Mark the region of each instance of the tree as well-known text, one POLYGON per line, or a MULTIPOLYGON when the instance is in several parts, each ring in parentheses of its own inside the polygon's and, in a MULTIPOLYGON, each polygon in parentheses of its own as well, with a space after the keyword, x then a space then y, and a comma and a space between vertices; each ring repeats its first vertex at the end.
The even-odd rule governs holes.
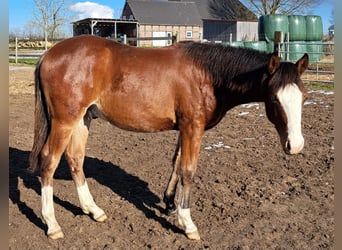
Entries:
POLYGON ((334 20, 334 9, 332 9, 331 14, 329 21, 331 25, 334 25, 335 21, 334 20))
POLYGON ((68 0, 34 0, 35 8, 36 6, 35 17, 36 21, 38 25, 43 29, 45 41, 45 49, 47 49, 47 42, 48 38, 55 39, 56 37, 56 31, 68 20, 67 15, 66 7, 68 0))
POLYGON ((241 0, 246 6, 258 16, 270 14, 300 14, 307 13, 314 7, 318 5, 324 1, 320 0, 241 0))
POLYGON ((210 0, 209 5, 209 10, 211 15, 215 18, 231 20, 234 19, 254 19, 256 18, 254 14, 248 9, 238 0, 210 0))

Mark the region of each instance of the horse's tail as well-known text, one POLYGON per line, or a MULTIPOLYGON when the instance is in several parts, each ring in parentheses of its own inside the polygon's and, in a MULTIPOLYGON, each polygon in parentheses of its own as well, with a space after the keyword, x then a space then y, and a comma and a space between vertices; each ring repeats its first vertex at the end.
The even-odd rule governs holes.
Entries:
POLYGON ((43 56, 37 64, 35 70, 35 103, 34 126, 34 140, 32 150, 30 154, 29 162, 29 166, 28 170, 33 173, 39 169, 40 165, 40 154, 43 147, 47 139, 50 128, 50 116, 48 112, 48 108, 47 108, 45 96, 41 86, 40 75, 40 71, 41 65, 43 61, 43 56))

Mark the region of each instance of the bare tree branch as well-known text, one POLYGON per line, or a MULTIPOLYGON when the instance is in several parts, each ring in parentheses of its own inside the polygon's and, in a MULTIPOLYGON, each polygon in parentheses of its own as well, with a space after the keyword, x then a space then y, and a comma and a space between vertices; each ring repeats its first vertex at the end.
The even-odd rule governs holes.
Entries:
POLYGON ((214 18, 230 20, 239 19, 254 19, 257 17, 238 0, 210 0, 209 3, 209 10, 211 14, 214 18))
POLYGON ((47 38, 55 39, 58 28, 62 26, 68 19, 66 8, 67 2, 70 0, 34 0, 35 10, 35 19, 38 24, 43 30, 45 38, 45 41, 47 41, 47 38))
POLYGON ((302 14, 310 12, 314 7, 324 2, 321 0, 241 0, 242 3, 258 16, 270 14, 302 14))

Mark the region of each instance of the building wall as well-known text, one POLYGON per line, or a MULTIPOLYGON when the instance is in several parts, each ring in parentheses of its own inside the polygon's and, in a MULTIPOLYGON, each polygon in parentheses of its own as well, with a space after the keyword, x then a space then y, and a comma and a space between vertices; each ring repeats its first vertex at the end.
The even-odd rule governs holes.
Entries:
POLYGON ((229 22, 228 21, 210 20, 204 20, 203 23, 203 28, 204 32, 203 35, 203 39, 207 40, 211 42, 222 41, 229 41, 230 39, 230 35, 232 35, 232 39, 233 41, 237 40, 236 24, 237 23, 233 21, 229 22))
POLYGON ((258 21, 253 22, 243 21, 238 21, 236 25, 237 28, 236 29, 237 33, 236 38, 237 41, 257 41, 259 40, 258 31, 258 21))
POLYGON ((203 32, 203 38, 211 42, 215 42, 220 41, 224 42, 232 40, 233 41, 258 41, 258 21, 253 22, 243 21, 234 21, 212 20, 204 20, 203 25, 204 34, 203 32))
MULTIPOLYGON (((190 26, 168 25, 160 25, 144 24, 140 24, 139 27, 138 36, 142 38, 147 37, 152 37, 158 34, 156 33, 161 34, 165 32, 166 37, 169 33, 172 37, 177 35, 179 41, 190 40, 198 41, 202 39, 203 28, 199 26, 190 26), (186 37, 187 32, 191 33, 192 37, 186 37)), ((157 41, 153 42, 152 40, 147 40, 145 41, 139 41, 138 46, 164 46, 169 45, 166 43, 164 44, 156 42, 157 41)))

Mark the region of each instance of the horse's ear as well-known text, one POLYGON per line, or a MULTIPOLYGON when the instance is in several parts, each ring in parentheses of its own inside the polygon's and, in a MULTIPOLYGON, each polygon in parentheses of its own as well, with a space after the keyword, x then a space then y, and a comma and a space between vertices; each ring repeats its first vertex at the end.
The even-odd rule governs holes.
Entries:
POLYGON ((274 74, 279 67, 280 65, 280 59, 277 55, 277 53, 273 53, 270 57, 268 63, 268 70, 271 75, 274 74))
POLYGON ((308 68, 309 60, 308 54, 306 53, 305 53, 302 58, 299 59, 296 63, 297 68, 300 75, 308 68))

